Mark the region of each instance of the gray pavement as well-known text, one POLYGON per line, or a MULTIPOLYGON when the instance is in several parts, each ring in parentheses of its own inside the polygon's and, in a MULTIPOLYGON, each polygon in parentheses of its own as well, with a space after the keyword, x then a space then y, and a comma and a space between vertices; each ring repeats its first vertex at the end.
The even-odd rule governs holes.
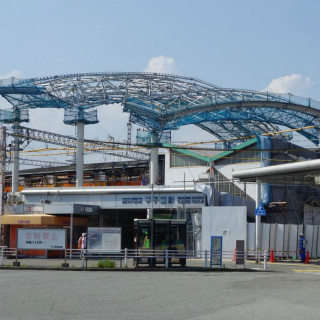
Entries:
MULTIPOLYGON (((48 268, 57 269, 61 268, 63 263, 69 263, 69 269, 77 269, 82 267, 83 265, 91 269, 97 268, 98 259, 90 259, 86 262, 83 262, 79 259, 74 258, 65 260, 64 258, 58 259, 28 258, 24 259, 18 259, 21 268, 48 268)), ((282 265, 286 265, 286 270, 290 270, 290 268, 296 268, 297 266, 307 268, 313 266, 320 266, 320 260, 311 260, 309 265, 299 263, 299 260, 280 260, 275 263, 267 263, 267 271, 282 271, 282 265)), ((241 270, 245 268, 251 270, 258 270, 263 271, 264 267, 262 260, 259 265, 253 260, 246 260, 245 266, 241 265, 236 265, 234 260, 229 259, 223 259, 222 266, 232 270, 234 269, 241 270)), ((196 258, 194 259, 187 259, 187 268, 205 268, 205 259, 196 258)), ((3 261, 3 266, 11 268, 15 259, 5 259, 3 261)), ((114 260, 117 269, 124 268, 124 261, 114 260)), ((128 268, 131 269, 136 268, 133 264, 133 259, 128 259, 128 268)), ((163 269, 164 265, 159 264, 158 267, 163 269)), ((174 267, 180 269, 179 265, 174 265, 174 267)), ((149 267, 146 265, 140 265, 141 267, 149 267)), ((209 265, 209 259, 206 264, 209 265)))
MULTIPOLYGON (((319 298, 320 266, 316 264, 307 265, 296 263, 276 263, 267 265, 270 272, 194 272, 97 272, 85 271, 77 272, 58 270, 30 270, 25 267, 18 269, 0 269, 0 319, 96 319, 131 319, 146 319, 150 320, 165 319, 175 320, 182 319, 204 320, 211 319, 285 319, 318 318, 320 310, 319 298)), ((248 263, 249 268, 254 269, 258 267, 253 261, 248 263)))

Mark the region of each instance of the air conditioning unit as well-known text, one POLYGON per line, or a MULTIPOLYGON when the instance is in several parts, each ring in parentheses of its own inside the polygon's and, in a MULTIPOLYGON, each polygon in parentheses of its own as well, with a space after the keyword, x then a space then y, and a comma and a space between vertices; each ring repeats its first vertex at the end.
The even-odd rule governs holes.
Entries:
POLYGON ((201 173, 199 176, 199 181, 202 182, 214 182, 214 173, 201 173))

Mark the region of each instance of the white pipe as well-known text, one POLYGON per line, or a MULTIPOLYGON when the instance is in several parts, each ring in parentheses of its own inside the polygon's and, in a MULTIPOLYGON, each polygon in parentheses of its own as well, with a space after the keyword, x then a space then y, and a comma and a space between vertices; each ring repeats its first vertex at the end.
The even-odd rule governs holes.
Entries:
POLYGON ((20 140, 18 136, 19 132, 19 124, 18 122, 14 122, 13 127, 13 133, 15 134, 14 139, 13 154, 12 173, 12 193, 14 194, 18 192, 19 190, 19 156, 20 140))
MULTIPOLYGON (((154 185, 158 183, 158 173, 159 167, 158 160, 159 148, 157 147, 153 147, 151 148, 150 163, 150 179, 149 183, 150 185, 154 185)), ((157 132, 153 132, 151 138, 151 142, 153 145, 157 145, 158 143, 158 134, 157 132)))
MULTIPOLYGON (((123 186, 119 187, 90 187, 72 188, 68 187, 64 188, 35 188, 25 189, 20 192, 25 195, 32 194, 51 194, 49 195, 56 194, 112 194, 116 193, 119 194, 124 193, 122 194, 131 193, 150 193, 151 189, 151 186, 124 187, 123 186)), ((202 193, 197 191, 193 185, 191 186, 186 186, 186 188, 180 187, 156 186, 154 186, 154 190, 158 193, 164 193, 168 192, 183 193, 184 191, 189 192, 196 192, 202 194, 202 193)))
POLYGON ((158 161, 158 149, 157 147, 153 147, 151 150, 150 165, 150 182, 148 182, 152 185, 157 184, 158 176, 158 170, 159 166, 158 161))
POLYGON ((232 173, 233 178, 250 178, 261 177, 271 175, 275 175, 289 173, 299 173, 299 171, 303 171, 320 170, 320 158, 315 160, 310 160, 287 164, 277 165, 265 167, 252 169, 237 171, 232 173))
POLYGON ((78 121, 77 126, 77 146, 76 165, 76 186, 78 187, 82 187, 83 185, 83 174, 84 154, 84 123, 78 121))
MULTIPOLYGON (((261 217, 260 215, 256 215, 255 217, 256 237, 256 254, 259 255, 258 253, 260 250, 261 245, 260 241, 261 235, 260 236, 261 224, 261 217)), ((256 178, 256 208, 258 207, 261 201, 261 182, 259 178, 256 178)))
POLYGON ((72 249, 73 232, 73 213, 71 213, 70 216, 70 231, 69 233, 70 237, 69 241, 70 239, 70 254, 69 258, 71 261, 72 257, 72 251, 73 247, 72 249))

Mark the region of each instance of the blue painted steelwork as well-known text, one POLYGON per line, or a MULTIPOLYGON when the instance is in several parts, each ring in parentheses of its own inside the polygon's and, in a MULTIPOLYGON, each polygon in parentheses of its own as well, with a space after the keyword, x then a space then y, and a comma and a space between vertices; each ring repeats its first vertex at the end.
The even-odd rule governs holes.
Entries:
POLYGON ((65 112, 64 123, 70 125, 75 125, 80 122, 80 123, 89 124, 95 124, 99 122, 97 118, 97 110, 85 111, 75 108, 68 108, 70 109, 65 109, 65 112))
MULTIPOLYGON (((146 73, 85 73, 22 80, 14 78, 0 80, 0 94, 12 104, 15 109, 44 108, 64 108, 66 112, 65 122, 71 124, 79 122, 90 123, 97 123, 96 119, 84 111, 105 104, 122 104, 124 112, 129 112, 131 121, 146 128, 152 132, 161 132, 165 130, 174 130, 184 125, 194 124, 222 139, 237 138, 245 137, 279 130, 279 126, 293 129, 302 127, 313 126, 312 128, 300 130, 300 134, 317 144, 319 139, 320 102, 287 94, 286 95, 246 90, 222 88, 197 79, 166 74, 146 73), (72 119, 67 118, 69 113, 75 115, 72 119)), ((0 121, 6 122, 5 116, 0 121)))
POLYGON ((1 122, 10 124, 18 122, 29 122, 29 114, 27 109, 21 109, 23 110, 17 109, 14 110, 10 109, 8 110, 0 110, 0 124, 1 122))

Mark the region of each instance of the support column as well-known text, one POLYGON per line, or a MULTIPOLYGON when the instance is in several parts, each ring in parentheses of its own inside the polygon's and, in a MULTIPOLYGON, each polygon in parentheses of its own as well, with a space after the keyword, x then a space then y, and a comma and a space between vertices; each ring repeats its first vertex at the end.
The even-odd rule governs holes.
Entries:
POLYGON ((76 187, 82 187, 83 185, 83 174, 84 154, 84 123, 82 122, 78 122, 77 125, 77 145, 76 164, 76 187))
POLYGON ((156 183, 158 179, 158 148, 154 147, 151 150, 150 167, 150 184, 152 185, 156 184, 156 183))
MULTIPOLYGON (((256 252, 261 250, 261 233, 260 235, 261 227, 261 216, 259 215, 255 215, 255 223, 256 231, 255 229, 256 237, 256 252)), ((261 182, 259 178, 256 178, 256 208, 257 208, 261 201, 261 182)))
MULTIPOLYGON (((151 149, 150 168, 150 180, 149 184, 153 185, 158 183, 158 175, 159 165, 158 161, 159 149, 158 147, 152 147, 151 149)), ((157 145, 158 143, 158 135, 157 133, 153 133, 152 140, 151 139, 152 144, 157 145)))
POLYGON ((0 198, 0 246, 4 246, 4 229, 2 225, 2 220, 1 222, 3 211, 3 192, 5 185, 5 170, 6 150, 6 128, 2 126, 0 128, 0 198))
POLYGON ((14 122, 13 127, 13 133, 15 134, 13 144, 13 149, 12 176, 12 190, 11 190, 13 194, 17 193, 19 190, 19 154, 20 144, 20 140, 18 136, 19 132, 19 124, 18 122, 14 122))

